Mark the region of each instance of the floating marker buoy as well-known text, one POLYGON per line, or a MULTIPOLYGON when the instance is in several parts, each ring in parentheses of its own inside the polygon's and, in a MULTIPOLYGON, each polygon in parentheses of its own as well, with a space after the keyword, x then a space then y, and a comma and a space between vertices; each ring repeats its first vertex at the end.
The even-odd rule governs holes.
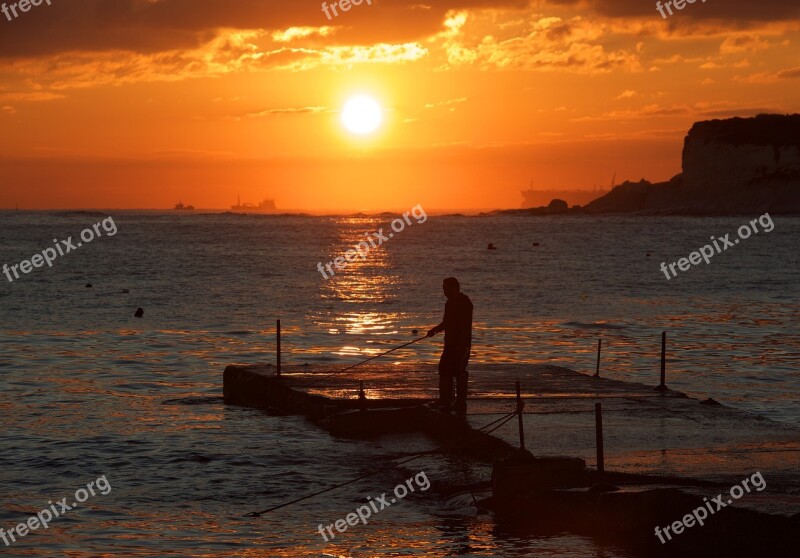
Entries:
POLYGON ((120 292, 123 294, 128 294, 129 292, 129 290, 128 289, 124 289, 120 292))
POLYGON ((417 334, 418 336, 418 331, 417 329, 413 329, 412 331, 412 335, 416 336, 417 334))
POLYGON ((137 309, 134 315, 134 317, 140 318, 143 317, 144 312, 142 308, 141 307, 137 309))
POLYGON ((494 243, 489 243, 487 247, 488 250, 496 250, 496 247, 492 244, 494 243))
POLYGON ((92 284, 91 283, 87 283, 85 286, 85 288, 92 288, 92 284))
POLYGON ((538 242, 534 242, 532 245, 532 246, 537 247, 541 244, 538 242))

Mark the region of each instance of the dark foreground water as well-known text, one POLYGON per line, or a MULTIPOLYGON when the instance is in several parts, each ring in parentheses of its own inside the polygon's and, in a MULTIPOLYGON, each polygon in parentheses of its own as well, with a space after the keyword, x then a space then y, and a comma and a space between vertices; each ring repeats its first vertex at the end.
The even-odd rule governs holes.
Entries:
MULTIPOLYGON (((170 556, 597 556, 626 556, 622 552, 570 534, 528 538, 470 510, 468 500, 413 496, 326 546, 315 527, 351 513, 363 496, 381 494, 418 471, 414 464, 252 521, 238 516, 355 477, 387 459, 380 445, 336 440, 294 417, 270 417, 253 410, 223 407, 220 376, 226 363, 274 361, 274 320, 282 318, 284 361, 342 366, 409 340, 442 319, 441 278, 455 274, 475 304, 474 360, 481 362, 547 362, 593 372, 597 338, 603 338, 603 375, 619 379, 657 383, 661 331, 668 331, 668 383, 670 387, 786 422, 800 423, 799 218, 775 218, 773 231, 759 233, 667 282, 658 264, 687 256, 713 236, 731 233, 752 218, 520 217, 434 217, 408 226, 362 260, 326 281, 316 268, 390 222, 393 217, 335 218, 111 212, 118 234, 98 238, 11 283, 0 274, 0 483, 0 527, 7 529, 104 474, 113 488, 11 546, 0 545, 3 556, 170 556), (146 310, 143 319, 132 318, 137 306, 146 310)), ((70 235, 76 244, 81 230, 109 216, 99 212, 42 213, 0 212, 0 264, 15 265, 70 235)), ((441 338, 393 354, 393 361, 435 362, 441 338)))

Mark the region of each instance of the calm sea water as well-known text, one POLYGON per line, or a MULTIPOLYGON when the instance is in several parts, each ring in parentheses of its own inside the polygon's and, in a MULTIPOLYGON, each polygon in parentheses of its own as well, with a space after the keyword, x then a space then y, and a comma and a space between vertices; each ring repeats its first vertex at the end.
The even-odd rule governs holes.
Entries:
MULTIPOLYGON (((329 261, 395 217, 325 217, 111 212, 119 231, 112 237, 104 236, 11 283, 0 274, 0 410, 2 418, 0 437, 0 527, 8 528, 105 473, 113 489, 109 495, 97 495, 41 533, 32 534, 2 551, 5 556, 96 556, 104 553, 131 556, 345 556, 442 555, 483 556, 625 556, 619 551, 570 534, 528 540, 469 510, 468 499, 434 503, 432 499, 412 498, 330 547, 314 529, 352 512, 360 496, 384 492, 398 483, 398 474, 384 475, 255 521, 238 516, 346 480, 375 466, 387 450, 379 445, 336 440, 295 417, 270 417, 256 411, 221 405, 221 371, 229 363, 274 361, 274 320, 282 319, 284 361, 341 366, 411 339, 413 328, 423 332, 442 318, 441 278, 455 274, 475 304, 474 360, 480 362, 547 362, 593 372, 597 338, 603 338, 603 375, 613 378, 657 384, 661 331, 668 331, 668 384, 673 388, 786 422, 800 423, 800 324, 798 268, 800 217, 776 217, 774 231, 757 235, 667 282, 658 265, 684 257, 714 236, 733 232, 752 217, 706 218, 445 216, 410 225, 361 261, 325 281, 315 266, 329 261), (132 316, 138 306, 146 312, 141 320, 132 316)), ((101 212, 0 212, 0 264, 13 265, 93 224, 109 216, 101 212)), ((441 345, 427 342, 397 353, 394 360, 431 363, 441 345)))

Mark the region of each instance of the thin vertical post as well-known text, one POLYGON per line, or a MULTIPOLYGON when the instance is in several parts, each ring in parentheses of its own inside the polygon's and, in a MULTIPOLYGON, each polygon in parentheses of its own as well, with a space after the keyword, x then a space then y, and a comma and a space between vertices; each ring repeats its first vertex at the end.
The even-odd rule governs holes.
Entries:
POLYGON ((520 382, 516 380, 516 392, 517 404, 516 408, 518 417, 519 434, 520 448, 521 450, 525 450, 524 432, 523 419, 523 412, 524 404, 521 397, 520 382))
POLYGON ((598 339, 597 356, 596 367, 596 371, 594 375, 594 377, 599 377, 600 373, 600 361, 601 351, 602 339, 598 339))
POLYGON ((277 376, 281 376, 281 321, 279 318, 277 321, 277 344, 276 348, 277 356, 277 376))
POLYGON ((666 366, 666 331, 662 331, 661 352, 660 384, 656 389, 660 391, 665 391, 668 389, 665 382, 666 366))
POLYGON ((604 473, 604 458, 603 437, 602 414, 602 407, 600 402, 595 403, 596 440, 597 470, 602 480, 602 476, 604 473))

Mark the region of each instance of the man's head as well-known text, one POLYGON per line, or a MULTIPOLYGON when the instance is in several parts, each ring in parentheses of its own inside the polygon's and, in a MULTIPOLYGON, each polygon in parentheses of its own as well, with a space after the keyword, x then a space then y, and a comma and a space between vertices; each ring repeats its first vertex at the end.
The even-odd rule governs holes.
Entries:
POLYGON ((460 285, 458 281, 455 277, 448 277, 443 280, 443 290, 446 297, 450 299, 456 296, 460 293, 460 285))

